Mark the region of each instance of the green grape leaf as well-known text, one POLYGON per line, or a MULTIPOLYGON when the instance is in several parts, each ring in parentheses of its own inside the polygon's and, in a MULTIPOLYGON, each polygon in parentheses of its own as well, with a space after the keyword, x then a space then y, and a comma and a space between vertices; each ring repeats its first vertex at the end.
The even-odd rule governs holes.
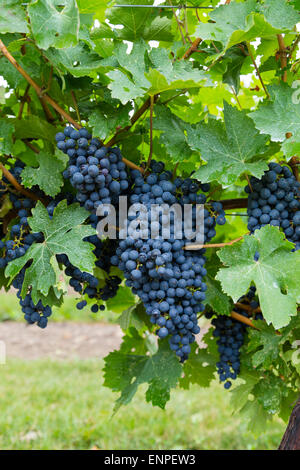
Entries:
POLYGON ((67 201, 64 200, 57 205, 51 220, 46 209, 39 200, 36 206, 32 211, 32 217, 28 218, 29 225, 33 232, 42 232, 45 239, 43 243, 34 243, 28 250, 25 255, 10 262, 6 268, 5 275, 12 280, 25 265, 28 261, 32 260, 32 264, 26 269, 22 290, 22 297, 24 298, 29 288, 32 287, 31 293, 34 303, 39 297, 39 292, 46 297, 51 287, 56 286, 59 281, 60 270, 55 255, 58 254, 66 254, 73 265, 86 272, 92 273, 94 265, 93 245, 82 240, 86 237, 95 234, 95 230, 90 226, 80 225, 88 218, 88 212, 77 204, 67 205, 67 201))
POLYGON ((0 119, 0 154, 11 154, 13 149, 13 141, 12 136, 14 132, 15 129, 14 124, 11 120, 7 119, 0 119))
POLYGON ((273 35, 290 30, 300 20, 297 11, 288 3, 281 0, 267 0, 263 3, 259 4, 254 0, 247 0, 244 2, 232 2, 227 5, 221 5, 210 14, 210 18, 214 21, 205 23, 200 22, 196 29, 196 33, 200 38, 221 42, 224 48, 223 50, 217 57, 232 46, 246 41, 250 42, 258 37, 263 38, 267 38, 273 35))
POLYGON ((260 373, 254 370, 249 369, 242 366, 241 371, 238 377, 239 384, 231 391, 231 404, 235 412, 238 412, 245 406, 249 399, 249 395, 251 394, 254 387, 259 381, 261 377, 260 373), (244 383, 239 383, 242 381, 244 383))
POLYGON ((192 63, 184 61, 180 61, 173 63, 167 51, 163 49, 153 49, 150 53, 144 41, 140 40, 134 44, 130 53, 126 54, 126 44, 121 44, 115 49, 114 53, 122 70, 113 70, 108 72, 107 76, 111 79, 111 83, 107 86, 112 90, 112 96, 121 100, 123 104, 140 96, 144 96, 146 91, 150 95, 154 95, 166 91, 199 87, 204 81, 209 82, 203 72, 193 67, 192 63))
MULTIPOLYGON (((173 34, 171 29, 172 25, 172 20, 165 17, 161 18, 156 15, 153 15, 152 8, 135 8, 134 6, 140 4, 140 0, 118 0, 116 5, 120 5, 124 4, 133 6, 132 8, 117 8, 117 7, 107 10, 106 15, 110 23, 114 25, 123 25, 123 28, 116 31, 118 38, 134 42, 142 37, 144 40, 171 41, 173 38, 173 34)), ((143 5, 152 5, 154 1, 150 0, 144 0, 143 5)))
POLYGON ((23 33, 28 33, 28 28, 25 11, 22 7, 19 0, 2 0, 0 7, 0 28, 1 34, 6 33, 16 33, 14 32, 23 33))
POLYGON ((167 402, 170 398, 170 389, 176 387, 182 371, 182 367, 179 362, 175 354, 171 351, 167 340, 159 341, 159 348, 156 353, 152 355, 140 354, 131 351, 135 343, 131 342, 131 348, 126 350, 115 351, 111 353, 105 358, 104 375, 105 379, 104 386, 122 393, 116 402, 114 410, 116 412, 121 406, 129 403, 132 399, 141 384, 148 384, 146 395, 146 400, 154 405, 164 409, 167 402))
POLYGON ((26 187, 30 188, 33 186, 38 185, 43 192, 47 195, 54 197, 60 192, 60 188, 63 186, 64 180, 63 182, 62 172, 65 168, 65 163, 60 160, 52 155, 43 151, 38 154, 38 168, 33 168, 30 166, 26 166, 22 172, 21 176, 23 185, 26 187))
POLYGON ((229 315, 233 307, 233 303, 231 299, 222 290, 220 282, 215 279, 208 274, 205 279, 207 287, 207 291, 205 292, 206 296, 204 303, 205 305, 209 305, 215 312, 221 315, 229 315))
POLYGON ((276 335, 275 329, 271 326, 267 326, 264 321, 258 321, 254 324, 260 329, 258 330, 251 329, 249 332, 249 343, 247 347, 247 352, 255 352, 252 356, 252 362, 254 367, 263 366, 267 368, 278 358, 279 354, 279 346, 282 339, 280 335, 276 335))
POLYGON ((187 61, 180 61, 172 62, 167 50, 156 48, 149 53, 149 59, 151 60, 152 66, 149 71, 144 74, 151 84, 151 88, 147 91, 151 95, 157 94, 169 90, 187 89, 197 87, 202 83, 206 82, 206 87, 209 84, 208 77, 203 71, 193 67, 192 63, 187 61))
POLYGON ((187 361, 183 364, 183 376, 180 380, 180 387, 184 389, 189 389, 191 384, 196 384, 202 387, 209 387, 211 382, 215 378, 216 366, 216 358, 207 351, 207 349, 199 348, 195 345, 193 345, 192 350, 187 361))
POLYGON ((228 59, 227 64, 226 70, 223 76, 223 83, 226 83, 233 88, 236 94, 240 93, 239 92, 240 86, 240 77, 241 67, 243 66, 246 57, 240 47, 234 46, 228 50, 224 56, 223 60, 228 59))
POLYGON ((227 102, 224 102, 224 123, 214 119, 209 119, 207 124, 201 123, 187 130, 187 140, 191 148, 201 152, 201 158, 207 161, 207 165, 202 166, 192 175, 203 182, 208 182, 215 180, 226 185, 234 183, 242 174, 249 173, 259 178, 268 167, 266 162, 262 160, 257 160, 257 156, 262 154, 267 151, 266 144, 268 137, 257 132, 252 121, 244 111, 239 111, 235 108, 231 107, 227 102))
POLYGON ((252 236, 246 235, 243 241, 223 248, 218 252, 218 256, 226 267, 219 270, 216 278, 221 282, 224 292, 231 296, 234 302, 247 292, 252 282, 255 284, 259 298, 261 310, 265 319, 268 324, 272 323, 276 329, 286 326, 290 322, 290 317, 297 314, 297 302, 300 296, 300 252, 290 252, 294 245, 284 239, 284 234, 275 227, 265 226, 255 232, 252 236), (254 255, 257 251, 260 255, 258 261, 254 261, 254 255))
POLYGON ((126 126, 130 124, 129 113, 131 109, 131 105, 129 103, 125 106, 121 106, 118 108, 106 110, 104 109, 95 109, 91 114, 89 120, 89 125, 93 128, 94 134, 98 136, 100 139, 105 140, 111 133, 115 132, 117 128, 126 126))
POLYGON ((94 15, 94 19, 96 19, 100 21, 104 21, 105 19, 105 10, 107 9, 107 5, 109 2, 109 0, 99 2, 99 0, 77 0, 77 3, 80 13, 86 14, 93 13, 94 15))
POLYGON ((243 422, 247 421, 249 431, 257 437, 261 436, 266 430, 267 422, 272 418, 268 413, 258 401, 255 399, 253 400, 249 400, 239 412, 239 417, 243 422))
POLYGON ((132 294, 131 289, 126 286, 120 286, 117 293, 115 297, 112 298, 107 300, 106 304, 107 308, 115 313, 120 313, 124 311, 124 309, 132 307, 135 303, 136 301, 136 297, 132 294))
POLYGON ((122 104, 126 104, 129 101, 134 99, 138 97, 144 96, 145 90, 140 86, 136 84, 124 73, 119 70, 113 70, 107 74, 111 80, 111 82, 108 86, 112 93, 112 97, 120 100, 122 104))
POLYGON ((190 128, 190 125, 182 120, 174 114, 173 114, 169 108, 161 105, 156 105, 155 110, 155 117, 153 120, 153 128, 162 132, 160 138, 160 143, 164 146, 167 153, 171 158, 173 162, 181 161, 189 158, 192 153, 188 145, 185 132, 186 128, 190 128))
POLYGON ((287 133, 291 133, 294 135, 300 131, 300 110, 299 101, 297 97, 297 90, 295 91, 285 83, 281 82, 280 84, 274 84, 268 88, 272 102, 269 101, 260 105, 257 110, 248 114, 254 121, 257 128, 262 133, 270 134, 273 141, 284 141, 287 133))
POLYGON ((118 319, 118 322, 121 328, 125 331, 132 327, 139 331, 145 328, 146 324, 149 329, 151 329, 152 325, 150 322, 149 317, 145 312, 145 308, 142 302, 136 304, 123 311, 121 315, 118 319))
POLYGON ((57 0, 36 0, 28 6, 28 13, 33 35, 38 46, 45 50, 51 47, 60 48, 67 48, 76 45, 78 41, 79 23, 79 11, 75 0, 63 0, 58 3, 57 0))
POLYGON ((285 139, 281 146, 281 150, 282 150, 286 158, 290 158, 296 155, 300 155, 300 129, 296 134, 287 139, 285 139))
POLYGON ((97 72, 102 66, 102 62, 98 55, 90 51, 87 45, 80 43, 75 46, 65 49, 49 49, 45 54, 53 64, 57 66, 57 68, 67 73, 68 72, 75 77, 92 76, 96 76, 97 72))
POLYGON ((53 125, 42 119, 38 116, 32 114, 21 120, 16 119, 14 120, 15 130, 15 135, 14 133, 16 139, 42 139, 53 143, 57 130, 53 125))
POLYGON ((281 378, 270 373, 266 373, 263 379, 258 382, 254 387, 253 392, 256 397, 257 401, 261 404, 264 410, 271 414, 275 414, 279 412, 281 408, 282 402, 285 396, 287 396, 288 392, 287 386, 281 378))

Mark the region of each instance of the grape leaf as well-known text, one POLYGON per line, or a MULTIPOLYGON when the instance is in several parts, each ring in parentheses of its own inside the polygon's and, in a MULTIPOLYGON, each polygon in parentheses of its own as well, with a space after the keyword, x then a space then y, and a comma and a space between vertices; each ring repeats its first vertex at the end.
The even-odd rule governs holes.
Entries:
POLYGON ((146 392, 146 400, 152 402, 153 405, 164 409, 167 402, 170 398, 170 389, 176 387, 182 371, 182 368, 175 354, 171 351, 167 340, 159 342, 159 349, 154 355, 150 355, 131 353, 128 351, 114 351, 105 358, 104 375, 105 379, 104 386, 122 393, 116 402, 114 410, 116 412, 121 406, 129 403, 134 396, 140 385, 144 383, 148 384, 148 388, 146 392))
POLYGON ((206 81, 206 85, 208 86, 210 82, 207 75, 202 71, 193 67, 192 63, 187 61, 180 61, 172 62, 166 49, 153 49, 149 54, 149 58, 151 61, 152 65, 149 71, 144 74, 151 84, 151 88, 147 92, 152 95, 163 92, 163 91, 179 89, 187 89, 197 87, 199 87, 202 82, 206 81))
POLYGON ((294 135, 293 135, 289 138, 284 140, 282 144, 281 148, 286 158, 288 158, 292 157, 296 155, 300 155, 300 130, 294 135))
POLYGON ((101 3, 97 0, 77 0, 77 4, 80 12, 85 14, 92 13, 94 14, 94 18, 102 22, 105 18, 105 11, 107 7, 107 3, 109 3, 109 1, 104 1, 102 0, 101 3))
POLYGON ((223 290, 236 301, 247 292, 251 283, 255 283, 263 315, 268 324, 272 323, 276 329, 288 325, 290 317, 297 314, 297 302, 300 296, 300 252, 290 252, 294 245, 284 239, 284 235, 275 227, 265 226, 255 232, 252 236, 246 235, 243 241, 221 249, 218 254, 224 265, 229 267, 220 269, 216 277, 221 282, 223 290), (260 256, 258 261, 254 261, 254 254, 258 251, 260 256))
POLYGON ((160 143, 164 146, 167 153, 171 158, 173 162, 181 161, 189 158, 192 153, 188 145, 185 132, 186 128, 190 128, 190 125, 182 120, 170 111, 171 110, 165 106, 160 105, 156 105, 155 110, 155 117, 153 120, 153 128, 162 132, 160 139, 160 143))
POLYGON ((38 156, 38 168, 33 168, 30 166, 26 166, 22 172, 21 176, 22 182, 26 187, 30 188, 33 186, 38 185, 44 192, 46 194, 54 198, 59 192, 63 184, 63 180, 62 173, 65 167, 65 163, 60 160, 52 155, 48 153, 44 152, 40 152, 38 156))
POLYGON ((94 134, 98 136, 100 139, 105 140, 111 133, 116 131, 117 127, 124 127, 130 124, 129 113, 131 109, 131 105, 129 103, 125 106, 117 108, 110 109, 106 111, 105 108, 100 109, 96 108, 91 114, 89 120, 89 124, 93 129, 94 134))
POLYGON ((234 183, 241 174, 249 173, 259 178, 268 167, 266 162, 262 160, 257 161, 256 157, 267 151, 266 143, 269 137, 263 135, 259 135, 252 121, 244 111, 239 111, 235 108, 231 107, 227 102, 224 102, 224 123, 210 118, 207 124, 201 123, 198 125, 190 127, 187 131, 187 139, 191 148, 201 152, 201 158, 207 161, 207 165, 202 166, 197 170, 193 176, 204 182, 208 182, 215 180, 226 185, 234 183))
POLYGON ((257 128, 263 133, 267 133, 271 135, 273 141, 284 141, 287 133, 295 134, 300 131, 300 109, 299 102, 294 99, 295 90, 294 90, 285 83, 281 82, 280 84, 274 84, 268 88, 272 101, 273 102, 262 103, 257 110, 248 114, 254 121, 257 128))
MULTIPOLYGON (((135 8, 134 5, 140 4, 140 0, 118 0, 116 5, 133 5, 133 8, 112 8, 106 12, 107 18, 112 25, 123 25, 123 29, 116 30, 116 33, 119 39, 124 39, 133 42, 142 38, 146 40, 169 41, 173 40, 173 34, 171 30, 172 20, 165 17, 161 18, 154 15, 151 8, 135 8)), ((152 5, 154 1, 150 0, 144 0, 143 5, 152 5)))
POLYGON ((63 0, 58 3, 57 0, 36 0, 28 6, 28 13, 33 35, 38 46, 46 50, 50 47, 63 48, 67 48, 76 45, 78 41, 79 23, 79 11, 75 0, 63 0))
POLYGON ((148 329, 151 329, 152 325, 145 311, 145 308, 141 301, 137 304, 133 305, 127 309, 123 311, 120 317, 118 318, 118 322, 121 328, 125 331, 132 327, 136 328, 138 331, 143 329, 147 325, 148 329))
POLYGON ((28 261, 32 260, 32 264, 26 269, 22 290, 23 299, 31 285, 32 287, 31 295, 35 303, 39 298, 39 292, 46 297, 50 288, 56 285, 59 281, 59 267, 55 255, 65 253, 72 264, 81 270, 92 273, 94 264, 93 245, 82 240, 86 237, 95 234, 95 230, 90 226, 80 225, 85 221, 88 216, 88 212, 77 204, 67 205, 66 200, 62 200, 55 209, 52 219, 50 219, 47 210, 39 200, 32 212, 33 216, 28 219, 29 225, 33 232, 42 232, 45 239, 43 243, 34 243, 28 250, 25 255, 10 262, 6 268, 5 275, 12 280, 28 261))
POLYGON ((249 332, 249 343, 247 348, 247 352, 254 352, 252 359, 253 366, 257 367, 262 365, 267 368, 276 360, 279 355, 279 345, 282 340, 281 336, 276 335, 275 329, 271 326, 267 326, 264 321, 259 321, 254 324, 260 329, 258 330, 251 329, 249 332))
POLYGON ((70 72, 74 77, 91 76, 95 76, 98 69, 102 67, 101 61, 98 55, 90 51, 88 47, 84 43, 80 43, 75 46, 65 49, 58 50, 53 48, 48 50, 45 54, 53 64, 55 64, 60 70, 62 69, 65 73, 70 72))
POLYGON ((196 30, 196 34, 201 38, 221 42, 224 47, 223 51, 215 57, 218 57, 226 50, 232 46, 246 41, 250 42, 258 37, 263 38, 287 31, 292 28, 299 20, 298 14, 292 6, 281 0, 267 0, 261 5, 254 0, 247 0, 244 2, 232 2, 227 5, 221 5, 210 14, 210 18, 215 22, 205 23, 200 22, 196 30))
POLYGON ((116 313, 120 313, 124 311, 124 309, 129 308, 136 302, 136 298, 135 297, 127 286, 122 286, 122 288, 118 289, 116 296, 112 298, 107 300, 106 305, 108 309, 116 313))
POLYGON ((216 366, 216 358, 207 351, 207 349, 199 348, 194 344, 192 347, 192 352, 190 353, 188 361, 185 362, 183 368, 183 376, 180 380, 180 387, 184 389, 189 389, 191 384, 196 384, 202 387, 208 387, 215 376, 216 366))
POLYGON ((229 315, 232 309, 233 305, 231 300, 222 290, 220 283, 215 279, 208 274, 205 279, 207 287, 206 296, 204 303, 206 305, 208 304, 213 310, 221 315, 229 315))
POLYGON ((57 131, 55 127, 46 121, 42 119, 36 115, 30 115, 25 118, 21 120, 16 119, 14 120, 15 130, 15 138, 20 139, 41 139, 53 142, 55 135, 57 131))
POLYGON ((116 48, 114 53, 122 69, 110 71, 106 75, 111 79, 111 83, 107 86, 112 90, 112 96, 119 99, 124 104, 130 100, 144 95, 146 91, 149 95, 153 95, 170 90, 187 89, 197 87, 205 80, 208 82, 207 78, 202 71, 192 67, 192 63, 184 61, 180 61, 173 63, 167 51, 162 49, 154 49, 148 53, 148 49, 143 40, 135 43, 130 53, 126 54, 126 46, 123 44, 116 48))
POLYGON ((13 141, 12 136, 14 132, 15 129, 13 124, 10 120, 6 119, 0 119, 0 154, 9 154, 12 152, 13 146, 13 141))
POLYGON ((254 399, 255 400, 249 400, 239 412, 239 417, 243 422, 247 422, 249 431, 257 437, 261 436, 266 430, 267 423, 271 418, 267 411, 263 407, 258 401, 254 399))
POLYGON ((214 251, 207 260, 205 265, 207 272, 205 279, 206 284, 207 288, 205 295, 204 305, 209 305, 213 310, 213 311, 222 315, 229 315, 232 310, 233 304, 231 298, 226 295, 223 291, 220 282, 215 279, 216 275, 221 265, 220 259, 214 251))
POLYGON ((140 96, 144 96, 145 90, 140 86, 135 83, 124 73, 119 70, 113 70, 107 74, 111 80, 111 82, 108 86, 112 93, 112 97, 120 100, 122 104, 126 104, 127 102, 140 96))
POLYGON ((284 398, 288 394, 288 390, 286 385, 280 377, 276 376, 271 373, 266 373, 263 379, 258 382, 255 386, 253 390, 259 404, 261 404, 264 410, 271 414, 275 414, 279 412, 284 398))
POLYGON ((2 0, 0 7, 0 28, 1 34, 6 33, 12 33, 16 32, 23 33, 28 33, 28 27, 26 19, 26 15, 25 11, 22 7, 19 0, 2 0))
POLYGON ((243 381, 231 391, 231 402, 233 409, 237 412, 243 408, 248 401, 250 393, 251 394, 254 387, 260 380, 261 374, 257 371, 242 367, 238 379, 239 382, 243 381))

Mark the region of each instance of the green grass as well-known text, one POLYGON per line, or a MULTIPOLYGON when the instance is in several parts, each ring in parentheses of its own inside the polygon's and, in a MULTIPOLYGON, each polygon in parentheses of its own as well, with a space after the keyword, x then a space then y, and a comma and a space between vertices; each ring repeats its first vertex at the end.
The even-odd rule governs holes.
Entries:
POLYGON ((274 449, 278 446, 285 427, 278 420, 267 427, 263 435, 256 440, 246 429, 246 424, 241 421, 238 416, 232 416, 232 410, 229 404, 229 393, 216 383, 210 389, 201 389, 194 387, 189 391, 175 390, 165 412, 146 403, 141 389, 131 404, 123 408, 112 418, 113 403, 116 395, 101 386, 101 364, 98 360, 63 362, 52 362, 48 360, 26 361, 9 360, 7 364, 0 366, 0 399, 1 403, 0 424, 0 449, 90 449, 94 446, 101 449, 274 449))
MULTIPOLYGON (((101 312, 94 314, 91 311, 89 306, 80 311, 76 307, 76 303, 78 302, 78 298, 73 295, 65 296, 64 304, 60 307, 53 307, 53 312, 51 318, 51 322, 73 321, 80 322, 89 322, 102 321, 109 322, 116 321, 116 319, 119 315, 109 311, 101 312)), ((24 321, 23 314, 20 307, 18 298, 16 297, 15 293, 0 293, 0 322, 9 320, 12 321, 24 321)))

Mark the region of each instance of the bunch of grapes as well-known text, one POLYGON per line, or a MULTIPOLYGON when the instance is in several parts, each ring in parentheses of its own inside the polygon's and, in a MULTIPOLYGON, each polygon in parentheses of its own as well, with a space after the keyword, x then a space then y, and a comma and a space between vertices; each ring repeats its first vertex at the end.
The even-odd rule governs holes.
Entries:
POLYGON ((103 146, 97 138, 92 138, 91 134, 84 128, 77 130, 68 125, 63 131, 56 134, 57 147, 69 156, 69 164, 67 169, 64 173, 64 177, 70 179, 71 184, 76 190, 76 199, 89 211, 94 213, 101 204, 112 204, 117 205, 119 196, 126 193, 129 185, 126 166, 122 159, 121 153, 119 148, 111 148, 103 146))
MULTIPOLYGON (((232 384, 231 380, 235 380, 240 372, 240 352, 245 340, 245 336, 248 326, 242 323, 237 320, 226 315, 220 315, 213 319, 211 323, 215 328, 212 335, 217 338, 217 342, 219 355, 219 360, 216 365, 218 374, 221 382, 224 382, 224 388, 229 389, 232 384)), ((255 320, 263 320, 262 313, 254 311, 260 306, 256 298, 255 300, 255 294, 256 290, 255 286, 251 286, 247 294, 239 299, 239 308, 235 307, 234 311, 248 318, 250 317, 252 309, 255 320), (250 313, 247 307, 251 307, 250 313), (241 305, 244 304, 245 308, 241 305)), ((213 315, 208 312, 205 316, 210 319, 213 315)))
POLYGON ((287 166, 282 166, 273 162, 269 164, 269 168, 260 180, 254 177, 250 177, 250 182, 251 188, 248 184, 244 190, 249 194, 248 199, 248 229, 252 232, 268 224, 282 228, 287 239, 295 244, 295 250, 300 249, 300 184, 287 166))
POLYGON ((22 198, 12 193, 9 194, 10 199, 16 212, 15 222, 10 228, 7 235, 0 241, 0 251, 3 255, 0 259, 0 269, 4 269, 9 262, 24 255, 31 245, 36 241, 41 241, 41 233, 30 233, 27 219, 31 212, 31 210, 34 206, 34 202, 27 198, 22 198))
MULTIPOLYGON (((91 310, 93 313, 97 313, 99 309, 104 311, 105 307, 103 304, 99 305, 99 302, 107 300, 114 297, 118 290, 121 280, 119 277, 110 274, 110 258, 116 249, 117 241, 108 239, 104 241, 102 241, 95 235, 85 238, 87 242, 92 243, 95 247, 93 251, 97 258, 95 265, 104 270, 107 274, 103 284, 97 277, 87 272, 83 272, 78 268, 72 265, 65 254, 57 255, 58 262, 64 265, 66 275, 70 276, 70 285, 82 296, 87 295, 89 299, 94 299, 95 303, 91 306, 91 310)), ((83 309, 87 304, 87 300, 83 299, 76 304, 79 310, 83 309)))
POLYGON ((48 322, 48 317, 50 317, 52 313, 52 308, 48 305, 44 306, 41 300, 36 304, 33 301, 30 292, 27 293, 24 299, 22 299, 21 294, 22 286, 24 281, 25 269, 24 267, 13 281, 13 287, 17 289, 17 296, 19 299, 20 305, 24 314, 24 317, 28 324, 36 324, 43 329, 47 326, 48 322))
MULTIPOLYGON (((130 199, 131 204, 140 204, 148 209, 148 222, 158 230, 159 235, 155 238, 135 239, 130 224, 135 217, 129 217, 128 237, 121 241, 111 261, 123 271, 126 279, 126 285, 130 287, 134 294, 138 295, 145 305, 146 312, 150 317, 150 321, 158 326, 157 334, 161 339, 170 335, 169 341, 171 349, 175 351, 182 362, 186 360, 191 350, 190 344, 195 341, 195 335, 199 333, 200 329, 197 323, 197 315, 204 310, 203 302, 205 298, 206 285, 202 278, 206 275, 204 249, 189 251, 184 249, 187 240, 178 233, 173 218, 167 232, 165 226, 167 221, 162 213, 154 220, 153 204, 159 205, 166 204, 170 206, 176 203, 182 205, 187 204, 193 204, 192 221, 189 228, 193 228, 197 214, 197 204, 206 204, 206 198, 205 194, 197 194, 201 186, 197 181, 190 179, 185 180, 178 178, 172 183, 172 173, 164 170, 164 163, 152 161, 151 166, 152 173, 143 177, 139 171, 133 170, 131 175, 134 181, 134 185, 130 199)), ((204 229, 204 244, 216 235, 214 229, 218 215, 225 217, 219 202, 212 206, 208 204, 204 211, 205 224, 204 229), (217 214, 219 208, 221 213, 217 214)), ((181 229, 186 230, 182 220, 181 229)), ((208 186, 201 189, 210 190, 208 186)), ((223 223, 223 217, 219 222, 223 223)))

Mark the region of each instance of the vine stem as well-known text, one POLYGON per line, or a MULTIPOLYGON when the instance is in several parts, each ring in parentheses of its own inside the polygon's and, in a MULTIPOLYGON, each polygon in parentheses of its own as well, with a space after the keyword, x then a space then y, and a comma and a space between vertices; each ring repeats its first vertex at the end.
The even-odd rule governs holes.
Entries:
POLYGON ((0 169, 9 182, 14 186, 16 190, 23 194, 25 196, 31 199, 36 201, 41 200, 45 206, 48 203, 43 199, 41 198, 31 191, 26 189, 21 185, 18 182, 15 178, 5 166, 1 163, 0 164, 0 169))
POLYGON ((281 67, 284 71, 282 77, 282 81, 285 82, 287 81, 287 69, 286 71, 287 65, 287 53, 284 41, 282 34, 278 34, 277 37, 279 48, 280 59, 281 67))
POLYGON ((194 244, 186 245, 182 248, 185 250, 198 250, 204 248, 219 248, 227 246, 230 246, 240 241, 244 238, 245 235, 248 235, 248 233, 246 234, 228 242, 223 243, 209 244, 194 244))
POLYGON ((300 181, 299 169, 298 166, 300 163, 300 159, 298 157, 294 156, 289 160, 288 164, 292 169, 294 175, 298 182, 299 181, 300 181))
POLYGON ((151 95, 150 100, 150 140, 150 146, 149 155, 147 163, 147 167, 149 167, 151 162, 153 149, 153 113, 154 101, 154 97, 155 96, 151 95))
POLYGON ((17 118, 19 120, 23 119, 22 118, 22 116, 25 104, 29 98, 28 93, 29 95, 30 85, 31 84, 28 84, 24 93, 24 94, 21 98, 21 102, 17 118))
POLYGON ((184 54, 181 58, 180 60, 183 60, 188 58, 193 54, 191 53, 197 52, 198 47, 202 40, 201 38, 196 38, 193 42, 189 48, 184 54))
POLYGON ((35 90, 39 98, 43 97, 42 98, 48 103, 63 116, 66 120, 72 124, 75 128, 80 129, 81 127, 76 121, 57 104, 50 96, 43 92, 43 90, 17 62, 7 49, 5 45, 1 39, 0 41, 0 49, 4 55, 9 61, 35 90))
MULTIPOLYGON (((186 44, 186 42, 183 32, 182 32, 180 23, 177 17, 176 12, 174 8, 172 8, 172 11, 176 21, 181 37, 183 44, 186 44)), ((168 0, 170 5, 171 5, 171 1, 169 0, 168 0)))
POLYGON ((251 46, 249 42, 246 42, 248 51, 255 69, 261 84, 265 92, 268 99, 270 98, 270 96, 266 88, 261 76, 253 55, 251 50, 251 46))

